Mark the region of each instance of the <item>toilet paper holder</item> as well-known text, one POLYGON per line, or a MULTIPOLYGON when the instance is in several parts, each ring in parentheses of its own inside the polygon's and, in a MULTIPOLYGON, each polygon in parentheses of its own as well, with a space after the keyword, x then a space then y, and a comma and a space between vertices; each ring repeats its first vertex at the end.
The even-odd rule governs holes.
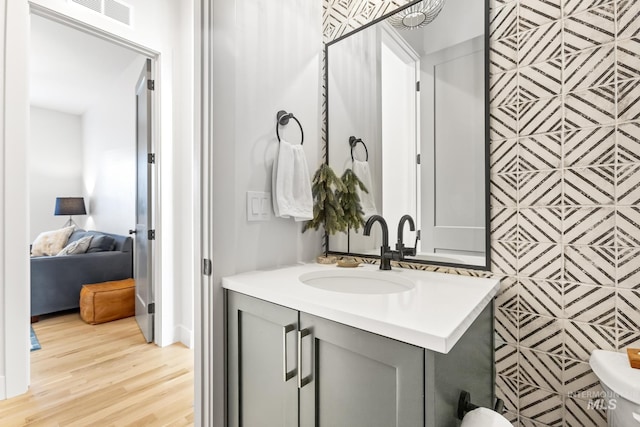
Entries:
MULTIPOLYGON (((463 390, 460 394, 458 405, 458 409, 457 413, 458 419, 462 420, 465 414, 480 407, 470 402, 470 393, 463 390)), ((498 398, 493 409, 496 413, 502 414, 504 411, 504 402, 498 398)))

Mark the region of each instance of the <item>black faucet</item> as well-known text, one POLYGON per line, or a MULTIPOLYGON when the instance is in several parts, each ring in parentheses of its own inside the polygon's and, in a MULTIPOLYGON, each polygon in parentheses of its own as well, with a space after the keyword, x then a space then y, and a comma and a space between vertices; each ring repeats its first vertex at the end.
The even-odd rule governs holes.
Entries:
POLYGON ((371 227, 375 222, 379 222, 381 226, 382 230, 382 245, 380 249, 380 270, 391 270, 390 262, 393 256, 389 246, 388 239, 388 229, 387 224, 383 217, 379 215, 372 215, 365 224, 364 228, 363 235, 370 236, 371 227))
POLYGON ((398 261, 399 260, 404 260, 405 256, 415 256, 418 237, 416 235, 416 243, 414 247, 405 247, 403 241, 403 234, 404 226, 407 221, 409 222, 410 231, 415 231, 415 224, 413 219, 410 215, 406 214, 400 218, 398 226, 397 237, 397 242, 395 247, 398 261))

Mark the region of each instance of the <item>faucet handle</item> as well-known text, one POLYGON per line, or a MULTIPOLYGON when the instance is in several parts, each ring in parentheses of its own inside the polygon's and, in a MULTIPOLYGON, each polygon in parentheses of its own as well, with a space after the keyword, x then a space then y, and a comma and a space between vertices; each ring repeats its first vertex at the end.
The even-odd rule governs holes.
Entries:
POLYGON ((416 232, 416 236, 413 249, 411 247, 413 253, 410 255, 415 256, 416 254, 418 240, 420 240, 420 230, 417 230, 416 232))
MULTIPOLYGON (((416 254, 416 249, 417 245, 416 246, 412 247, 407 247, 403 245, 402 244, 402 248, 400 252, 402 258, 404 259, 405 256, 415 256, 416 254)), ((416 240, 416 245, 417 243, 417 241, 416 240)))
POLYGON ((416 247, 405 247, 403 250, 403 256, 415 256, 416 254, 416 247))
POLYGON ((420 231, 417 231, 415 240, 414 247, 406 247, 403 243, 399 236, 398 240, 395 246, 398 260, 404 260, 404 256, 416 256, 417 243, 420 238, 420 231))

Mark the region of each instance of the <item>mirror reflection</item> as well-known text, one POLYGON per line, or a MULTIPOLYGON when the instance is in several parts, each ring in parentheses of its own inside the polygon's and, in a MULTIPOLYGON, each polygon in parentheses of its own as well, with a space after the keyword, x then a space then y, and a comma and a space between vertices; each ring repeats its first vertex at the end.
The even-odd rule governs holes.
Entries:
MULTIPOLYGON (((401 28, 417 20, 410 9, 327 45, 328 153, 329 164, 339 177, 348 168, 352 168, 368 188, 369 193, 361 195, 365 218, 375 214, 382 215, 387 222, 391 249, 396 245, 399 220, 408 213, 415 221, 416 231, 404 228, 403 240, 404 246, 417 249, 406 260, 429 263, 462 265, 487 268, 487 204, 486 183, 487 149, 485 34, 485 2, 471 2, 463 0, 447 0, 434 21, 419 28, 401 28)), ((363 236, 363 229, 329 236, 329 251, 371 256, 379 255, 382 238, 379 227, 375 227, 370 236, 363 236)))

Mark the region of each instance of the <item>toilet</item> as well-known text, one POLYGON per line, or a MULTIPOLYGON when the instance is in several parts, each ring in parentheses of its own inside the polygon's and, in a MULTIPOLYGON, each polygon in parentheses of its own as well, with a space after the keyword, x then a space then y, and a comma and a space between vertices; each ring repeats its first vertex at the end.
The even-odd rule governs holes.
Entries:
POLYGON ((640 369, 631 368, 628 358, 626 353, 620 353, 602 350, 593 350, 589 362, 592 370, 599 379, 606 395, 604 399, 604 408, 608 409, 608 425, 615 427, 640 427, 640 369))

